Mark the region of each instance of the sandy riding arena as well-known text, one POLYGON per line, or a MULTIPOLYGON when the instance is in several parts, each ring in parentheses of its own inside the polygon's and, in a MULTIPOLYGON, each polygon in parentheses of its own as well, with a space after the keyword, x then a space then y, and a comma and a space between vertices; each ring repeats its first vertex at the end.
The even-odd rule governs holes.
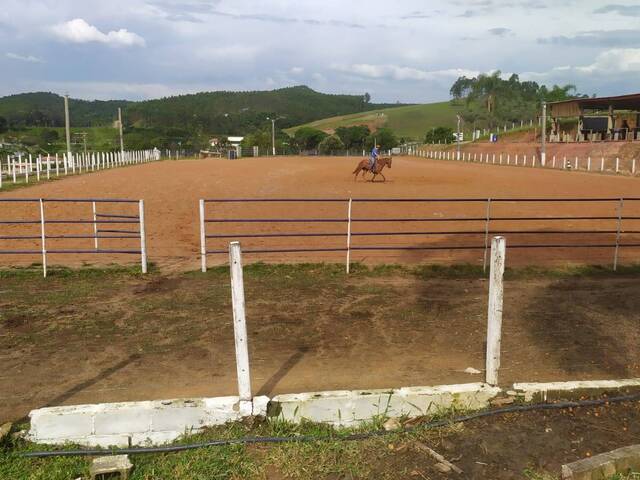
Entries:
MULTIPOLYGON (((352 172, 360 158, 328 157, 244 158, 234 161, 215 159, 168 161, 88 174, 0 194, 0 198, 124 198, 145 200, 148 260, 165 269, 194 270, 199 267, 199 233, 198 200, 202 198, 495 198, 545 198, 632 197, 637 194, 640 180, 606 175, 527 168, 457 163, 409 157, 395 157, 392 169, 385 170, 387 183, 354 182, 352 172)), ((353 223, 353 246, 415 246, 483 245, 485 221, 433 222, 425 223, 397 222, 353 223), (386 237, 357 236, 367 231, 415 233, 386 237), (433 234, 433 232, 479 232, 468 235, 433 234)), ((207 234, 296 233, 334 233, 335 237, 241 238, 245 249, 320 248, 344 248, 345 222, 311 224, 208 223, 207 234)), ((601 242, 608 245, 615 241, 616 221, 609 219, 518 223, 502 221, 491 222, 490 235, 524 228, 550 231, 538 236, 505 233, 509 243, 590 244, 601 242), (553 236, 553 231, 569 228, 580 231, 605 230, 611 234, 576 233, 570 237, 553 236)), ((304 204, 268 203, 207 204, 206 218, 346 218, 346 202, 304 204)), ((486 214, 486 203, 378 203, 354 203, 353 218, 444 218, 475 217, 481 220, 486 214)), ((547 216, 616 216, 617 203, 585 203, 547 202, 527 204, 512 203, 492 204, 491 215, 495 217, 547 216)), ((483 263, 483 250, 364 250, 351 252, 351 260, 373 263, 452 261, 483 263)), ((513 250, 508 259, 515 264, 525 262, 555 263, 562 262, 609 263, 613 254, 611 248, 539 248, 513 250)), ((253 254, 246 261, 307 261, 344 262, 344 252, 253 254)), ((122 263, 136 263, 139 257, 118 255, 63 255, 49 254, 49 263, 66 265, 122 263)), ((47 218, 91 218, 90 206, 65 204, 47 205, 47 218)), ((38 219, 37 204, 1 204, 3 218, 38 219)), ((41 260, 38 255, 2 255, 0 261, 3 266, 30 264, 41 260)), ((92 239, 58 240, 67 248, 87 249, 93 246, 92 239)), ((3 234, 38 234, 39 225, 4 228, 3 234)), ((4 240, 4 249, 39 249, 38 240, 19 243, 4 240)), ((621 242, 638 243, 633 234, 640 221, 626 220, 622 230, 632 230, 621 242)), ((207 243, 207 250, 224 250, 230 238, 210 238, 207 243)), ((640 250, 632 248, 621 248, 620 261, 632 261, 640 250)), ((640 202, 626 202, 624 215, 639 216, 640 202)), ((93 225, 66 227, 65 233, 91 233, 93 225)), ((116 240, 101 240, 101 248, 116 248, 124 245, 116 240)), ((227 256, 213 254, 208 257, 209 264, 224 262, 227 256)), ((105 207, 105 213, 127 213, 123 206, 105 207)), ((47 234, 63 227, 52 225, 47 234)), ((138 245, 129 240, 128 247, 138 245)))

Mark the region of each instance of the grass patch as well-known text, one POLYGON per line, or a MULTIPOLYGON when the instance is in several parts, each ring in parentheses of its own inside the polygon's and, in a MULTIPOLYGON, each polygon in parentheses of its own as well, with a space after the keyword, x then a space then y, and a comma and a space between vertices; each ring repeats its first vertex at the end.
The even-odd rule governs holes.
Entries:
MULTIPOLYGON (((382 423, 376 421, 353 428, 340 428, 309 422, 295 424, 279 420, 268 420, 251 424, 238 422, 206 429, 202 433, 186 435, 172 444, 179 445, 193 444, 217 440, 250 437, 315 437, 315 441, 272 444, 245 445, 241 444, 220 446, 163 454, 142 454, 130 456, 134 467, 130 480, 169 479, 175 480, 288 478, 295 479, 323 478, 396 478, 397 471, 393 467, 386 471, 377 471, 374 477, 373 470, 379 462, 393 455, 388 446, 414 440, 426 440, 460 430, 460 426, 441 429, 437 432, 419 431, 391 433, 383 436, 374 436, 356 441, 343 441, 344 437, 351 434, 379 431, 382 423)), ((88 478, 90 457, 24 458, 19 455, 26 452, 77 449, 78 445, 68 445, 61 447, 34 444, 21 440, 11 440, 5 444, 0 454, 0 478, 63 480, 78 478, 88 478)))

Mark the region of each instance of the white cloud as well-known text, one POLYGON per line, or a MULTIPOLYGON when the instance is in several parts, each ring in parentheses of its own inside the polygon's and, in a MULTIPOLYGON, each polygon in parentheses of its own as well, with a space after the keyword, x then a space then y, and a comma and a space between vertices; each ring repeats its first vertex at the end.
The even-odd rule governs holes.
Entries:
POLYGON ((30 55, 25 56, 9 52, 5 54, 7 58, 20 61, 31 63, 42 63, 45 62, 41 59, 37 57, 30 55))
POLYGON ((304 68, 302 67, 295 66, 290 69, 290 73, 294 75, 299 75, 303 73, 304 73, 304 68))
POLYGON ((405 80, 430 80, 449 77, 454 79, 463 76, 475 76, 480 72, 464 69, 447 69, 430 71, 408 67, 389 64, 382 65, 364 64, 359 64, 343 65, 335 64, 331 66, 333 70, 357 76, 375 79, 390 79, 402 81, 405 80))
POLYGON ((145 40, 140 36, 125 29, 113 30, 105 34, 94 26, 88 23, 83 19, 77 18, 51 27, 52 32, 60 39, 74 43, 84 43, 95 42, 102 43, 114 46, 145 46, 145 40))
POLYGON ((640 72, 640 49, 610 49, 601 53, 596 57, 595 62, 587 66, 576 67, 576 70, 587 73, 604 72, 626 73, 635 72, 640 72))

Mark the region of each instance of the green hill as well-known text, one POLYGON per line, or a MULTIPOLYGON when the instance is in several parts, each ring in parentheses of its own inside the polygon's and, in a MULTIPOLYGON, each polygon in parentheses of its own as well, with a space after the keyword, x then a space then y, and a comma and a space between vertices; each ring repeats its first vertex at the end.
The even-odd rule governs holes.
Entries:
POLYGON ((315 121, 288 129, 287 133, 293 133, 302 126, 310 126, 331 133, 339 126, 367 125, 372 129, 383 127, 391 128, 397 136, 418 139, 423 138, 427 131, 434 127, 443 126, 456 127, 456 114, 460 111, 461 107, 451 105, 449 101, 438 103, 404 106, 380 109, 355 114, 336 116, 315 121))
MULTIPOLYGON (((222 134, 245 134, 258 128, 265 128, 269 122, 266 117, 279 116, 278 125, 284 128, 332 116, 366 111, 387 106, 383 104, 372 104, 365 101, 363 95, 336 95, 317 92, 305 86, 296 86, 270 91, 233 92, 206 92, 138 102, 122 101, 90 101, 70 99, 71 125, 75 127, 108 126, 115 120, 118 107, 123 107, 124 124, 141 128, 177 128, 194 132, 204 132, 222 134)), ((64 127, 63 98, 57 94, 40 92, 15 95, 0 98, 0 115, 8 120, 10 128, 31 127, 64 127)))

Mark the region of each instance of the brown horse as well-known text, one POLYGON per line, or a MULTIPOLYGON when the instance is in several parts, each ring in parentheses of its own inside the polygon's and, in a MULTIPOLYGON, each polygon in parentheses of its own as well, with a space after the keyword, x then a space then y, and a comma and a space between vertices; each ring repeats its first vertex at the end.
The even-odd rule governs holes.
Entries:
POLYGON ((372 173, 373 175, 371 182, 374 182, 377 175, 383 176, 383 183, 386 179, 382 171, 386 165, 390 169, 392 165, 392 157, 381 157, 377 159, 376 166, 374 171, 371 170, 370 167, 369 159, 365 159, 361 160, 356 168, 353 172, 354 176, 354 181, 357 181, 358 175, 362 172, 363 179, 365 178, 365 174, 368 172, 372 173))

